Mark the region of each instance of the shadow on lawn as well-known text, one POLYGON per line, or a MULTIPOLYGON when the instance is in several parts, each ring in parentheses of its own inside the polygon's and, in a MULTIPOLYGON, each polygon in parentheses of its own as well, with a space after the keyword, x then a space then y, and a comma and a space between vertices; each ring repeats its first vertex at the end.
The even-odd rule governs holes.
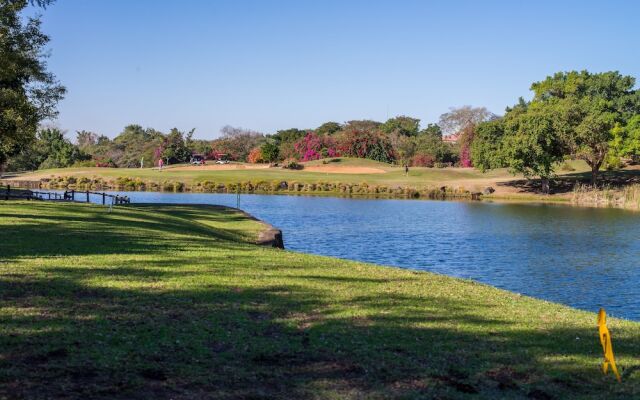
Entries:
MULTIPOLYGON (((603 377, 598 370, 600 355, 595 326, 550 324, 533 321, 517 326, 500 315, 481 298, 454 293, 445 297, 422 291, 413 295, 402 292, 403 278, 373 278, 352 273, 347 269, 314 269, 307 275, 294 255, 274 252, 272 263, 256 264, 256 248, 224 239, 237 237, 235 233, 193 223, 187 231, 179 213, 158 215, 151 206, 133 210, 145 213, 143 219, 121 213, 93 215, 92 223, 71 214, 62 215, 65 230, 54 219, 37 214, 21 216, 26 224, 0 231, 0 247, 3 263, 15 261, 10 269, 0 269, 0 398, 161 398, 296 399, 324 397, 349 398, 531 398, 535 399, 604 397, 632 398, 637 392, 637 378, 617 385, 610 376, 603 377), (143 256, 158 252, 159 258, 128 257, 82 265, 83 259, 61 258, 59 267, 52 259, 41 270, 16 257, 136 254, 143 256), (123 224, 119 233, 113 233, 113 221, 123 224), (160 224, 168 228, 149 237, 160 224), (212 246, 229 252, 206 252, 212 246), (585 359, 594 361, 586 368, 585 359)), ((638 356, 640 337, 615 336, 616 354, 620 357, 638 356)))
MULTIPOLYGON (((629 170, 625 169, 617 171, 600 171, 597 186, 602 187, 622 188, 631 185, 640 183, 640 169, 629 170)), ((591 176, 591 172, 583 172, 579 173, 567 173, 555 178, 550 181, 550 194, 559 194, 572 192, 577 183, 590 185, 591 176)), ((498 186, 510 187, 518 189, 520 193, 536 193, 541 194, 542 192, 540 179, 519 179, 503 182, 497 182, 498 186)))
MULTIPOLYGON (((332 300, 332 290, 277 284, 278 278, 266 278, 264 287, 255 288, 232 284, 203 285, 197 290, 122 289, 87 286, 86 281, 115 275, 140 282, 140 271, 124 266, 119 269, 53 269, 45 279, 16 274, 0 278, 0 304, 26 310, 21 314, 4 314, 0 320, 0 395, 18 398, 277 398, 311 398, 322 390, 332 392, 338 397, 462 398, 466 397, 551 399, 569 396, 601 398, 603 388, 610 398, 630 396, 634 382, 616 386, 610 377, 602 377, 596 367, 587 370, 572 361, 572 357, 600 357, 594 329, 556 328, 522 330, 512 328, 509 323, 493 316, 489 307, 448 298, 395 294, 358 296, 338 306, 332 300), (369 309, 365 316, 349 316, 347 310, 369 309)), ((631 356, 640 346, 640 338, 617 338, 616 347, 617 356, 631 356)), ((144 281, 180 276, 181 271, 152 270, 145 270, 144 281)))
POLYGON ((223 217, 217 217, 205 207, 199 215, 183 212, 180 206, 171 207, 171 213, 161 207, 137 206, 127 207, 127 211, 133 209, 134 213, 109 212, 105 209, 86 213, 89 217, 85 218, 72 214, 62 215, 30 214, 24 213, 19 215, 0 212, 0 218, 11 218, 18 219, 20 229, 0 229, 0 259, 8 260, 20 256, 41 257, 62 255, 135 254, 144 253, 151 254, 172 248, 177 240, 184 240, 185 235, 189 236, 189 241, 195 246, 209 245, 218 248, 240 250, 244 246, 235 242, 250 241, 235 230, 209 226, 185 218, 201 218, 213 222, 229 222, 246 220, 241 214, 213 206, 217 213, 222 213, 223 217), (121 228, 115 232, 112 227, 115 222, 121 228))

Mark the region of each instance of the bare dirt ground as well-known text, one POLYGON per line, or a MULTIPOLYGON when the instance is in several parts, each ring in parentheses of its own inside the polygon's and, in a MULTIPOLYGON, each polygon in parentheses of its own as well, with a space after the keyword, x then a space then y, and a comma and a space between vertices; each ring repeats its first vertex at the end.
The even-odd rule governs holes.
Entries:
POLYGON ((326 165, 319 165, 317 166, 309 166, 304 168, 304 171, 311 172, 333 173, 346 174, 382 174, 387 172, 383 169, 370 167, 346 166, 326 165))

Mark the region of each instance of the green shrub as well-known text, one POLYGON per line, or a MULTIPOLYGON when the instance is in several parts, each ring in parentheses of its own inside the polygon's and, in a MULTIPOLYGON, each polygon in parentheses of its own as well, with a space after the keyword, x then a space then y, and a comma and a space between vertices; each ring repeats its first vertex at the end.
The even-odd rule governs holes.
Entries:
POLYGON ((83 160, 81 161, 77 161, 73 163, 70 167, 74 168, 89 167, 94 167, 96 166, 96 162, 93 160, 83 160))
POLYGON ((283 161, 282 168, 286 169, 297 170, 301 170, 305 167, 294 159, 291 159, 283 161))

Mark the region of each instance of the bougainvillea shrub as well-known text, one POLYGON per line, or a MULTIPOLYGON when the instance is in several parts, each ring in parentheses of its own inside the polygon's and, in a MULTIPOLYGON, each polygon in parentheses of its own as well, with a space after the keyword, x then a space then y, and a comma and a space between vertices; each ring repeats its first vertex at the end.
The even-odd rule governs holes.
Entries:
POLYGON ((475 132, 475 128, 473 126, 469 126, 463 130, 460 136, 459 142, 460 148, 460 166, 466 168, 472 167, 473 166, 471 158, 471 145, 472 145, 475 132))
POLYGON ((297 141, 294 145, 296 156, 296 158, 302 161, 309 161, 329 157, 335 157, 339 155, 336 143, 333 137, 326 135, 319 135, 313 132, 308 132, 303 138, 297 141))
POLYGON ((393 147, 389 138, 378 130, 355 129, 349 129, 342 134, 339 142, 338 149, 340 153, 344 156, 372 159, 377 161, 390 163, 395 160, 395 155, 393 147))

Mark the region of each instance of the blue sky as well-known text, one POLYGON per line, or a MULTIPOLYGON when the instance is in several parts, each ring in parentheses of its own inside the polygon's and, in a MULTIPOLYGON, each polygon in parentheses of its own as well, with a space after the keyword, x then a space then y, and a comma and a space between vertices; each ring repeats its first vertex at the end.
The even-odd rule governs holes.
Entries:
POLYGON ((69 91, 59 106, 60 114, 56 124, 71 133, 82 128, 113 137, 127 124, 136 123, 165 131, 173 127, 185 130, 196 128, 196 138, 214 138, 223 125, 241 126, 268 133, 291 127, 313 128, 328 120, 340 122, 353 119, 385 120, 388 116, 408 115, 420 118, 425 126, 453 106, 465 105, 484 106, 499 114, 521 96, 530 97, 529 84, 557 71, 586 69, 593 71, 617 70, 640 78, 640 30, 637 25, 640 2, 590 1, 272 1, 59 0, 43 12, 43 30, 51 36, 49 66, 69 91))

